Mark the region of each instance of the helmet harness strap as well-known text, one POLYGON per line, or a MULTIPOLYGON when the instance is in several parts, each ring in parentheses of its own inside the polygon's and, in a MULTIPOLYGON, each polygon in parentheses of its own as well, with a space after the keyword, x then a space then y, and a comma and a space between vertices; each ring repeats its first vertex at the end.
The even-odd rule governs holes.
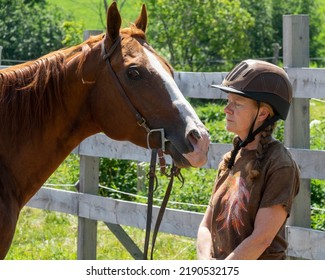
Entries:
POLYGON ((270 125, 274 123, 280 119, 280 116, 277 114, 270 118, 264 121, 264 123, 258 128, 254 131, 253 130, 257 117, 259 113, 260 106, 260 102, 258 101, 257 100, 258 106, 258 111, 249 131, 248 135, 245 140, 240 142, 238 146, 237 144, 231 152, 231 156, 227 166, 229 170, 233 167, 235 160, 236 157, 240 149, 245 147, 254 140, 256 135, 262 131, 270 125))

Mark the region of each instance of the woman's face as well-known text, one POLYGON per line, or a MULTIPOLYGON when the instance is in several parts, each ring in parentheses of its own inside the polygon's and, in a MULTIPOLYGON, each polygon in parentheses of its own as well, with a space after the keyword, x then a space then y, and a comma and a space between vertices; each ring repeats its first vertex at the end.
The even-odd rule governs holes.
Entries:
POLYGON ((241 139, 245 139, 249 132, 251 126, 258 112, 257 102, 251 99, 243 97, 239 95, 228 93, 228 101, 224 111, 226 115, 226 127, 227 131, 232 132, 238 135, 241 139))

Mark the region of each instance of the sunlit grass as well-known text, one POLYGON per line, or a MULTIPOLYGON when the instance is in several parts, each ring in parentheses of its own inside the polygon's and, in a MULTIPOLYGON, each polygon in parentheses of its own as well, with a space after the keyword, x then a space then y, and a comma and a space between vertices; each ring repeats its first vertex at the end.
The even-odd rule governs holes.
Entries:
MULTIPOLYGON (((55 5, 63 9, 67 12, 69 12, 75 17, 76 21, 80 22, 84 25, 86 30, 105 30, 106 24, 106 15, 104 7, 104 0, 49 0, 47 2, 55 5)), ((134 22, 134 21, 140 13, 143 1, 139 0, 133 0, 131 1, 126 1, 122 8, 120 3, 118 3, 118 7, 120 11, 122 19, 122 26, 129 26, 130 22, 134 22)), ((112 1, 107 1, 108 5, 110 5, 112 1)))
MULTIPOLYGON (((6 258, 8 260, 73 260, 77 259, 77 217, 72 215, 36 209, 25 207, 22 212, 19 221, 13 243, 6 258)), ((196 255, 195 250, 195 239, 161 233, 159 233, 156 243, 154 257, 156 259, 175 260, 179 259, 183 260, 190 259, 195 259, 196 255)), ((117 239, 109 230, 103 222, 98 222, 97 247, 97 259, 102 260, 132 260, 133 258, 117 239)), ((142 251, 145 234, 143 230, 131 227, 124 227, 124 229, 142 251)))

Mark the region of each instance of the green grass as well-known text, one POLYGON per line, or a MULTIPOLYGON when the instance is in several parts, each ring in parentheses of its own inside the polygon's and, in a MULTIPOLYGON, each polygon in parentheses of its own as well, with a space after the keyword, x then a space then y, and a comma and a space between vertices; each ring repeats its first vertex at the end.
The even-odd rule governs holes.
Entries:
MULTIPOLYGON (((48 2, 62 8, 65 11, 71 13, 75 17, 76 21, 83 23, 85 30, 105 30, 106 24, 106 15, 104 7, 103 0, 48 0, 48 2)), ((137 17, 140 12, 143 1, 139 0, 127 0, 121 9, 120 5, 122 4, 118 4, 120 11, 122 19, 122 26, 128 26, 130 22, 133 22, 137 17)), ((107 0, 108 6, 109 4, 113 1, 107 0)), ((122 1, 117 1, 120 2, 122 3, 122 1)))
POLYGON ((324 116, 325 108, 325 101, 323 100, 318 100, 312 99, 310 102, 310 123, 311 121, 310 130, 310 148, 312 149, 316 149, 325 150, 325 114, 324 116))
POLYGON ((320 120, 325 118, 324 111, 325 113, 325 100, 312 99, 310 102, 310 119, 313 120, 320 120))
MULTIPOLYGON (((71 215, 49 211, 47 211, 25 207, 21 214, 15 236, 10 250, 6 258, 8 260, 63 260, 68 259, 73 260, 77 259, 77 217, 71 215)), ((177 260, 195 259, 195 240, 193 239, 169 234, 159 233, 156 244, 154 259, 177 260)), ((127 251, 107 228, 103 222, 99 222, 98 225, 97 259, 102 260, 110 259, 113 260, 129 260, 133 259, 127 251)), ((144 231, 136 228, 124 227, 125 230, 142 251, 145 235, 144 231)))

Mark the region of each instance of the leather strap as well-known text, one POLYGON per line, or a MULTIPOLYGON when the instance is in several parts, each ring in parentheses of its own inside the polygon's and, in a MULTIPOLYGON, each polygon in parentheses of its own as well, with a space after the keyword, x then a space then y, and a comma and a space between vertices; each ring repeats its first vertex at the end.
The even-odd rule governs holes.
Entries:
POLYGON ((120 44, 123 39, 124 38, 118 37, 114 43, 107 52, 103 39, 102 47, 103 57, 106 62, 107 66, 112 78, 114 79, 115 84, 119 91, 125 102, 128 106, 135 116, 138 125, 144 127, 148 134, 150 132, 150 128, 146 125, 146 121, 134 106, 130 100, 124 89, 121 84, 115 72, 112 67, 111 62, 110 64, 110 59, 115 50, 120 44))
MULTIPOLYGON (((156 158, 158 152, 159 158, 159 162, 161 166, 165 164, 165 159, 161 155, 161 150, 153 149, 152 152, 150 164, 149 175, 148 173, 149 179, 148 195, 147 210, 146 233, 145 238, 144 251, 143 256, 144 260, 148 259, 149 246, 151 229, 152 220, 153 198, 154 191, 157 185, 156 170, 156 158)), ((183 178, 180 173, 180 169, 173 164, 172 165, 170 174, 166 173, 165 168, 162 174, 168 176, 170 180, 167 188, 161 205, 158 214, 153 233, 151 246, 150 259, 153 260, 153 256, 155 244, 158 233, 167 205, 170 196, 174 181, 175 175, 183 184, 184 182, 183 178)))
POLYGON ((153 256, 156 239, 158 234, 161 223, 166 209, 167 205, 171 192, 173 185, 174 180, 174 176, 177 176, 178 172, 179 174, 179 170, 176 166, 175 168, 174 164, 173 164, 171 172, 170 179, 168 186, 166 190, 164 198, 158 214, 154 230, 152 240, 151 253, 150 258, 151 256, 151 260, 153 260, 153 256))
POLYGON ((148 193, 147 210, 146 231, 145 237, 144 250, 143 254, 144 260, 147 260, 149 247, 150 236, 152 220, 153 199, 153 195, 155 187, 156 182, 157 184, 156 173, 156 165, 157 153, 157 149, 152 149, 151 159, 150 163, 149 174, 148 173, 149 179, 148 193))
POLYGON ((151 252, 150 256, 153 260, 153 253, 156 239, 163 216, 168 202, 175 176, 182 179, 179 169, 173 164, 170 175, 166 174, 166 163, 163 154, 165 147, 165 141, 166 141, 163 129, 154 129, 150 130, 146 123, 146 121, 134 106, 129 98, 112 67, 110 60, 111 56, 124 38, 119 37, 113 44, 108 51, 106 50, 103 39, 102 48, 102 53, 103 57, 107 63, 108 69, 113 79, 118 90, 126 103, 134 114, 136 118, 138 125, 143 127, 147 133, 147 145, 150 150, 150 135, 155 132, 159 132, 161 135, 161 147, 158 149, 152 149, 149 174, 148 198, 147 209, 146 233, 145 238, 144 251, 143 256, 145 260, 148 258, 149 245, 152 221, 153 199, 154 191, 157 185, 156 169, 157 155, 159 152, 159 160, 161 168, 161 173, 169 177, 170 179, 162 204, 159 211, 153 234, 152 241, 151 252))

